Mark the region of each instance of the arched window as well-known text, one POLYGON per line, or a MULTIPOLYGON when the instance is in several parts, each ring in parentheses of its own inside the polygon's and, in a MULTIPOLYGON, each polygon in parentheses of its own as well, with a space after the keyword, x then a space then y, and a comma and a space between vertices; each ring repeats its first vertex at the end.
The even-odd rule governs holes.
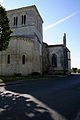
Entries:
POLYGON ((16 21, 16 20, 14 16, 14 26, 16 21))
POLYGON ((10 64, 10 55, 8 55, 7 58, 7 63, 10 64))
POLYGON ((18 17, 16 17, 16 27, 18 24, 18 17))
POLYGON ((25 55, 23 55, 22 58, 22 64, 25 64, 25 55))
POLYGON ((18 23, 18 17, 14 17, 14 25, 16 25, 17 27, 18 23))
POLYGON ((22 25, 23 23, 23 14, 22 16, 22 25))
POLYGON ((26 15, 24 15, 24 24, 26 24, 26 15))
POLYGON ((22 24, 26 24, 26 15, 22 15, 22 24))
POLYGON ((57 67, 57 58, 56 54, 53 54, 52 57, 52 66, 57 67))

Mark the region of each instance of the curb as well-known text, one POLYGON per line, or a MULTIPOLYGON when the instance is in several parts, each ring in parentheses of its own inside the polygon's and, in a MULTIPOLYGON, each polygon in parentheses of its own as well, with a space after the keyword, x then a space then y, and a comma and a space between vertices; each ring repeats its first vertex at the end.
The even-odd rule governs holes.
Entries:
POLYGON ((18 80, 20 81, 15 81, 3 83, 0 83, 0 87, 8 85, 13 85, 20 84, 27 81, 23 80, 18 80))

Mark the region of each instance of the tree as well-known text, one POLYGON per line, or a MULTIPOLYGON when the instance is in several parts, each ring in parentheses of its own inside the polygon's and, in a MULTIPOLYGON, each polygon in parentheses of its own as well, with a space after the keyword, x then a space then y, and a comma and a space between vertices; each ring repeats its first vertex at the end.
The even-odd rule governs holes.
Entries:
POLYGON ((78 69, 78 73, 80 73, 80 69, 78 69))
POLYGON ((0 51, 5 50, 9 47, 8 46, 10 39, 11 30, 9 24, 9 19, 8 19, 6 10, 0 5, 0 51))
POLYGON ((76 68, 72 68, 72 72, 75 73, 76 73, 78 69, 76 68))

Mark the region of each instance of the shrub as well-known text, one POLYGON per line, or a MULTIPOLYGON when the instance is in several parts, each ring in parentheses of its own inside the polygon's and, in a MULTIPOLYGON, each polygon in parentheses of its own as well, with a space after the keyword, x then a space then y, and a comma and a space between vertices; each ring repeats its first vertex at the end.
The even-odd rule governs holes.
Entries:
POLYGON ((80 73, 80 69, 78 69, 78 73, 80 73))
POLYGON ((34 72, 30 74, 32 75, 30 76, 36 76, 41 74, 38 72, 34 72))
POLYGON ((14 73, 14 76, 17 77, 21 77, 23 75, 20 73, 14 73))
POLYGON ((76 73, 78 69, 76 68, 72 68, 72 72, 75 73, 76 73))

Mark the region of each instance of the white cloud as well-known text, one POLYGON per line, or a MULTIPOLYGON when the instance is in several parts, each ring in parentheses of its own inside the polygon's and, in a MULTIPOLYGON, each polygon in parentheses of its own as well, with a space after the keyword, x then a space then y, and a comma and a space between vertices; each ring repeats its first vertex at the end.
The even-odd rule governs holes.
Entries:
POLYGON ((44 33, 53 28, 59 24, 69 19, 77 14, 79 12, 75 12, 66 17, 61 19, 56 22, 49 25, 44 28, 44 33))
POLYGON ((4 0, 0 0, 0 5, 2 5, 3 1, 4 0))

